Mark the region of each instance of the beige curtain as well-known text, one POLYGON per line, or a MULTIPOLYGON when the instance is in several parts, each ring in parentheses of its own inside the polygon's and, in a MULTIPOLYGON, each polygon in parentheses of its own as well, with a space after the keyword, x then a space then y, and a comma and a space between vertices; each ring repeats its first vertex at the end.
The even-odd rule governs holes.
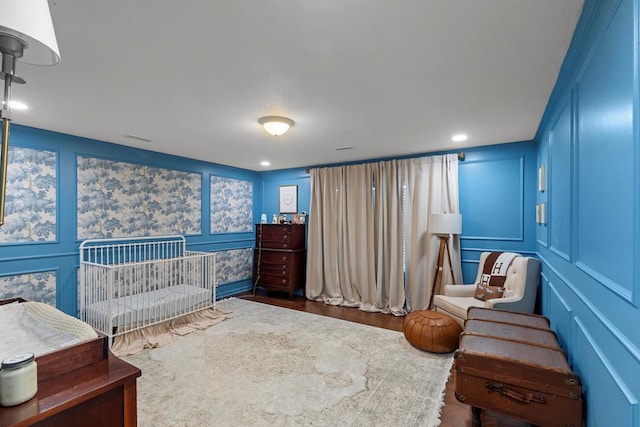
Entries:
POLYGON ((403 260, 404 255, 403 240, 403 225, 404 193, 401 173, 402 169, 402 161, 388 161, 375 164, 375 220, 376 242, 375 259, 376 265, 377 291, 379 306, 383 312, 390 312, 396 315, 404 315, 405 294, 403 260))
POLYGON ((329 304, 359 307, 365 309, 376 309, 375 265, 374 261, 375 237, 373 231, 372 193, 373 177, 370 164, 312 170, 310 218, 313 214, 314 220, 309 222, 309 246, 307 258, 307 270, 312 272, 314 279, 306 281, 315 285, 307 289, 308 298, 321 300, 329 304), (348 189, 358 189, 358 191, 348 191, 348 189))
MULTIPOLYGON (((433 280, 436 272, 435 268, 438 254, 439 240, 437 236, 428 233, 428 221, 430 213, 459 213, 458 172, 458 162, 457 155, 434 156, 407 160, 405 170, 405 181, 407 185, 406 203, 407 207, 406 212, 407 230, 412 230, 406 234, 406 287, 407 291, 406 308, 410 311, 428 308, 433 280)), ((460 257, 460 240, 458 235, 448 241, 455 278, 461 283, 462 275, 460 257)), ((442 284, 453 283, 446 259, 442 284)))
MULTIPOLYGON (((311 203, 309 217, 309 240, 308 245, 306 294, 308 299, 324 301, 329 304, 357 307, 367 311, 378 311, 400 315, 410 310, 426 308, 430 296, 433 271, 436 262, 438 238, 427 234, 429 212, 458 212, 458 199, 457 158, 454 154, 405 160, 398 160, 311 170, 311 203)), ((451 245, 454 273, 460 278, 459 243, 454 240, 451 245)))

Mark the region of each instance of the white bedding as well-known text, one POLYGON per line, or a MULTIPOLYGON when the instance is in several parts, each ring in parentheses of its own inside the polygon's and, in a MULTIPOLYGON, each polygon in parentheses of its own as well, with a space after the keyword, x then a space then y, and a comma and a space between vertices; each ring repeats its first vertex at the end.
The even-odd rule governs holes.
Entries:
MULTIPOLYGON (((95 325, 107 325, 107 321, 111 316, 113 328, 125 325, 130 326, 140 324, 147 325, 161 319, 164 319, 202 307, 211 302, 212 295, 210 290, 185 284, 181 284, 165 288, 112 299, 109 313, 109 302, 106 300, 87 305, 86 310, 87 321, 95 325)), ((107 335, 113 332, 103 330, 107 335)))
POLYGON ((27 302, 19 303, 0 305, 0 360, 18 353, 31 352, 37 356, 98 337, 96 331, 84 322, 46 304, 37 302, 27 302))

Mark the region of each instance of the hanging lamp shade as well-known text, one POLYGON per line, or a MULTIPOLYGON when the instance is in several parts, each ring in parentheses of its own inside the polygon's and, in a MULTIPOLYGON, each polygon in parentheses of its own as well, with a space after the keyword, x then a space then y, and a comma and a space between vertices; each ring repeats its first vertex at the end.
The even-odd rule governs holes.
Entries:
POLYGON ((54 65, 60 62, 60 54, 47 0, 0 0, 0 35, 7 35, 21 41, 24 45, 23 55, 17 59, 22 62, 34 65, 54 65))
POLYGON ((25 80, 15 74, 16 61, 34 65, 54 65, 60 62, 60 55, 47 0, 0 0, 0 53, 2 60, 2 66, 0 70, 0 77, 4 82, 3 102, 1 106, 2 129, 0 143, 0 228, 4 223, 5 215, 10 126, 12 118, 11 109, 11 83, 24 84, 25 80))

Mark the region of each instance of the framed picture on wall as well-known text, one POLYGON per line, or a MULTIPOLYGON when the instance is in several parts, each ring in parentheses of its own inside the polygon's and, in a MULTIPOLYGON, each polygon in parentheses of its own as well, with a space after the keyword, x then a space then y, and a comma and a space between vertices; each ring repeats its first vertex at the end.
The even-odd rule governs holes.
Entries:
POLYGON ((279 212, 282 214, 293 214, 298 212, 297 207, 298 209, 297 203, 298 189, 298 185, 289 185, 285 186, 279 186, 279 212))

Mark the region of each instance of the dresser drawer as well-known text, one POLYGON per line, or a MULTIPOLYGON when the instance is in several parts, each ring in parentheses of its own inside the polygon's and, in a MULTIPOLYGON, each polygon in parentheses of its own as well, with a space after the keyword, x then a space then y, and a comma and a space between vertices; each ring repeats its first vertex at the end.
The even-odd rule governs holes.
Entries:
POLYGON ((294 249, 291 240, 291 236, 276 240, 269 240, 263 239, 261 244, 258 242, 256 242, 256 247, 260 247, 267 249, 294 249))
POLYGON ((277 276, 287 276, 294 266, 294 254, 290 252, 284 252, 265 250, 256 250, 254 252, 254 275, 260 275, 267 274, 277 276))
POLYGON ((290 275, 286 272, 282 272, 282 274, 278 274, 267 271, 261 269, 259 275, 258 284, 278 285, 280 286, 287 287, 291 284, 290 275))
POLYGON ((287 236, 291 236, 293 232, 291 225, 284 224, 280 225, 272 224, 274 225, 264 225, 260 226, 257 232, 257 236, 262 235, 263 239, 268 240, 276 240, 287 236))
POLYGON ((261 273, 266 273, 274 275, 285 275, 289 273, 290 269, 290 264, 278 264, 260 263, 254 262, 254 275, 258 273, 263 274, 261 273))
POLYGON ((293 255, 291 252, 281 252, 265 250, 256 250, 254 252, 256 259, 253 261, 257 262, 258 261, 257 257, 259 256, 259 260, 261 264, 287 264, 291 262, 293 255))
POLYGON ((272 249, 284 249, 288 250, 301 249, 305 249, 305 230, 304 225, 280 224, 282 225, 272 224, 258 224, 256 227, 256 247, 272 249))

